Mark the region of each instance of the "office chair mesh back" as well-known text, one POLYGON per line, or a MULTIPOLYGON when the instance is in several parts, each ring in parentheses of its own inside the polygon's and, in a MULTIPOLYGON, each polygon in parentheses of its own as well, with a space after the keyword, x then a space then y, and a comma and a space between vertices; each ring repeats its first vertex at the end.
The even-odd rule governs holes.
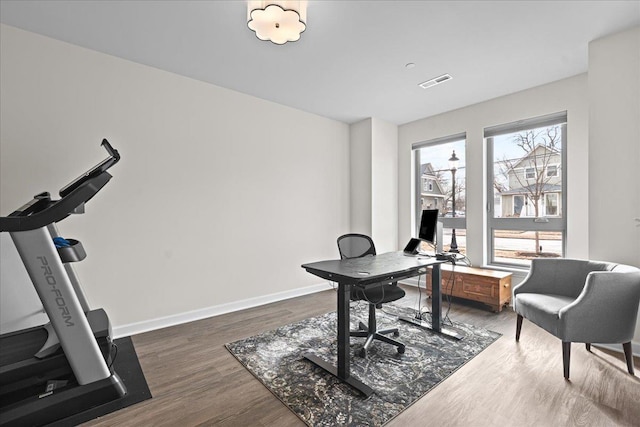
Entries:
POLYGON ((375 245, 370 237, 362 234, 347 234, 338 238, 338 246, 341 258, 342 259, 357 258, 369 255, 376 255, 375 245))
MULTIPOLYGON (((375 310, 385 303, 397 300, 405 296, 405 291, 398 287, 396 282, 389 284, 380 284, 380 286, 371 286, 364 288, 353 286, 351 290, 351 299, 366 301, 369 305, 369 311, 368 326, 359 321, 359 330, 355 331, 350 331, 350 336, 367 338, 359 353, 361 357, 365 357, 367 350, 376 339, 395 346, 400 354, 405 353, 405 344, 386 336, 386 334, 392 334, 397 337, 400 334, 397 328, 378 330, 375 314, 375 310)), ((372 239, 368 236, 360 234, 351 233, 338 237, 337 242, 341 259, 346 259, 357 258, 376 255, 375 246, 372 239)))

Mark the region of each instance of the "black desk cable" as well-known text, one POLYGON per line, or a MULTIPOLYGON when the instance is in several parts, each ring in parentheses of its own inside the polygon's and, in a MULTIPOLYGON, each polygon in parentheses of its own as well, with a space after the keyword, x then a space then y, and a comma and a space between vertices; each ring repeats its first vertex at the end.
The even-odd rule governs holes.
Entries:
MULTIPOLYGON (((417 285, 419 293, 418 300, 418 306, 417 310, 414 309, 415 313, 414 317, 418 320, 428 320, 423 318, 426 314, 430 314, 430 312, 426 307, 424 312, 421 305, 422 297, 421 289, 420 285, 420 281, 423 276, 422 274, 418 276, 418 281, 417 285)), ((426 280, 425 282, 425 289, 426 287, 426 280)))
POLYGON ((113 354, 110 354, 110 363, 108 367, 108 368, 110 371, 112 367, 115 362, 116 359, 118 354, 118 346, 114 343, 116 342, 112 342, 111 353, 113 354))
MULTIPOLYGON (((443 323, 448 322, 449 325, 454 326, 452 321, 449 316, 452 302, 452 295, 455 282, 455 267, 457 263, 461 261, 464 265, 470 266, 470 260, 463 254, 454 254, 450 260, 452 267, 451 274, 449 277, 442 290, 446 296, 447 308, 442 320, 443 323), (458 255, 463 255, 459 259, 458 255)), ((421 306, 422 296, 420 282, 422 275, 418 275, 418 284, 417 284, 419 293, 418 300, 418 307, 415 311, 414 317, 419 320, 424 320, 429 321, 432 319, 424 319, 424 315, 431 313, 427 308, 424 312, 421 306)), ((426 288, 426 281, 425 283, 425 290, 426 288)))

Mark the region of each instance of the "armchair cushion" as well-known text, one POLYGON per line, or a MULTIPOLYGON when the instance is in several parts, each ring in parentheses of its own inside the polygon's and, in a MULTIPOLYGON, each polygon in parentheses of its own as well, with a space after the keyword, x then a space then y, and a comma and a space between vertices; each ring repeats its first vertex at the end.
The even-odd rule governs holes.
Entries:
POLYGON ((559 318, 559 312, 565 307, 572 303, 576 299, 561 295, 526 293, 522 293, 518 295, 518 313, 529 320, 556 336, 558 336, 559 318))

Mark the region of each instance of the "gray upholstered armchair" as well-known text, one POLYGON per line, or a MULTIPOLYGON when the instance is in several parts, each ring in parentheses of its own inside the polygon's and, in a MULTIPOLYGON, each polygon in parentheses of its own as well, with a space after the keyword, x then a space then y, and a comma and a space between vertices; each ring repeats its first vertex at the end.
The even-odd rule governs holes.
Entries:
POLYGON ((629 373, 634 375, 631 341, 634 335, 640 298, 640 269, 630 266, 605 262, 570 259, 534 259, 528 276, 522 283, 514 288, 514 308, 517 314, 516 341, 519 340, 523 317, 529 320, 562 340, 564 376, 568 380, 571 342, 584 342, 589 352, 591 343, 613 344, 622 342, 629 373))

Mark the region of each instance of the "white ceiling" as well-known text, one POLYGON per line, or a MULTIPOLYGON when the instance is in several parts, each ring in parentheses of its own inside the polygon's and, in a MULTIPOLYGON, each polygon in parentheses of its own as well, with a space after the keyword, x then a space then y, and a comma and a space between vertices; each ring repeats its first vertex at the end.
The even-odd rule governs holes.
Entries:
POLYGON ((260 40, 246 26, 246 1, 28 1, 0 0, 0 22, 54 38, 348 123, 371 117, 401 124, 578 74, 587 71, 588 41, 640 24, 640 1, 309 1, 307 27, 300 41, 279 46, 260 40), (445 73, 451 74, 453 80, 425 90, 417 84, 445 73), (404 65, 411 62, 416 64, 410 70, 404 65))

